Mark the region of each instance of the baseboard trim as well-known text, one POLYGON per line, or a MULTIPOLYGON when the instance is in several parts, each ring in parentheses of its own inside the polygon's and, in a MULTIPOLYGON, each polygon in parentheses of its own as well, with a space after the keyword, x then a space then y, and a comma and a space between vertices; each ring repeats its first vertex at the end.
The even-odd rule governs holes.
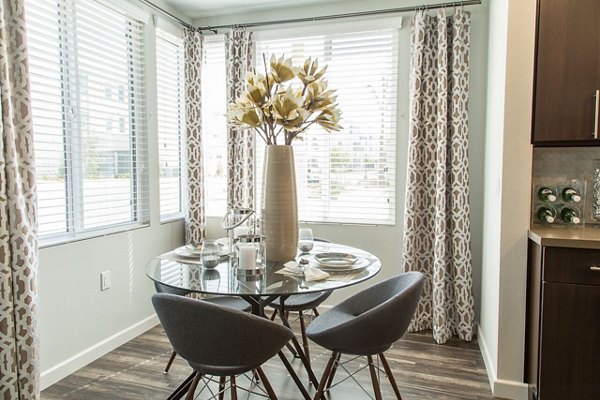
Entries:
POLYGON ((492 361, 491 354, 481 327, 477 324, 477 339, 487 372, 491 390, 494 397, 515 400, 528 400, 528 385, 521 382, 498 379, 496 367, 492 361))
POLYGON ((58 364, 42 372, 40 376, 41 391, 46 388, 57 382, 102 356, 145 332, 155 326, 159 323, 157 316, 154 314, 98 343, 58 364))

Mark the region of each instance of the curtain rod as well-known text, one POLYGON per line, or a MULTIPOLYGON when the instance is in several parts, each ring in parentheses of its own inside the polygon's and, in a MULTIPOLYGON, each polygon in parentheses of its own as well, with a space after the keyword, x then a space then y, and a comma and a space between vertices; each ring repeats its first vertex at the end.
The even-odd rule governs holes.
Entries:
POLYGON ((483 0, 467 0, 463 1, 458 1, 424 5, 413 6, 367 11, 348 13, 330 15, 304 18, 281 20, 268 21, 245 23, 198 27, 197 29, 204 30, 210 30, 214 32, 217 29, 222 29, 240 27, 252 27, 272 25, 296 23, 338 19, 354 17, 368 16, 384 14, 399 13, 420 10, 428 10, 461 6, 480 5, 483 0))
POLYGON ((187 22, 166 10, 156 5, 150 1, 148 0, 137 0, 155 10, 168 17, 189 29, 196 29, 195 27, 187 22))
POLYGON ((217 33, 216 29, 221 29, 232 28, 240 26, 248 27, 252 27, 293 23, 308 22, 366 16, 406 12, 420 10, 428 10, 460 6, 480 5, 483 0, 469 0, 423 5, 367 11, 330 15, 304 18, 281 20, 236 24, 230 24, 213 26, 195 27, 175 15, 147 0, 137 0, 142 3, 170 18, 189 29, 208 30, 217 33))

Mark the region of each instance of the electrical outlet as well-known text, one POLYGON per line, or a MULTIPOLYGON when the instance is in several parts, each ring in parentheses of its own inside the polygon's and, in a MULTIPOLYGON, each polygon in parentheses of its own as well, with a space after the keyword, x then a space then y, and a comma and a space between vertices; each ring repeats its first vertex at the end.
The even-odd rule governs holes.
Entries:
POLYGON ((102 291, 106 290, 110 288, 110 271, 103 271, 105 272, 101 272, 101 277, 100 275, 101 280, 100 284, 101 283, 100 287, 101 291, 102 291))

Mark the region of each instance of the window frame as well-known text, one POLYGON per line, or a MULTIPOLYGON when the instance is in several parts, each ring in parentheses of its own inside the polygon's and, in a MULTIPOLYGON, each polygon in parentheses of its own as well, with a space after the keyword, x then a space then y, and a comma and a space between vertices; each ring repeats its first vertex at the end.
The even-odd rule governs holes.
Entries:
MULTIPOLYGON (((60 103, 62 126, 60 135, 63 145, 65 221, 64 231, 38 235, 40 248, 65 244, 101 236, 144 228, 150 225, 150 214, 149 177, 147 172, 149 164, 149 147, 147 83, 149 76, 147 66, 148 12, 130 4, 115 3, 109 0, 90 1, 96 6, 118 13, 125 19, 125 37, 127 53, 123 58, 127 73, 127 86, 128 130, 129 147, 127 152, 130 163, 131 176, 129 182, 131 189, 130 208, 131 220, 84 228, 85 215, 84 208, 85 191, 83 191, 84 174, 82 172, 83 158, 81 154, 82 144, 81 110, 82 80, 78 73, 80 61, 77 55, 79 47, 77 40, 73 41, 77 36, 77 6, 75 2, 67 0, 56 0, 56 42, 62 50, 58 56, 57 63, 61 70, 58 82, 61 88, 60 103), (77 119, 68 117, 76 111, 77 119), (135 41, 132 33, 135 28, 135 41), (133 28, 134 23, 140 26, 133 28)), ((32 93, 32 102, 35 106, 36 101, 32 93)), ((29 7, 33 5, 31 0, 29 7)))
POLYGON ((161 224, 177 221, 185 218, 187 181, 186 154, 187 141, 186 132, 185 81, 185 57, 184 38, 174 32, 174 30, 163 24, 159 24, 154 30, 155 34, 155 78, 157 95, 156 98, 157 113, 156 124, 156 134, 158 146, 158 155, 159 171, 158 175, 159 197, 159 204, 158 211, 161 224), (179 128, 179 134, 177 138, 179 145, 179 205, 180 209, 179 212, 163 214, 162 210, 163 200, 163 193, 161 189, 161 177, 160 173, 161 163, 160 135, 159 116, 160 112, 158 96, 159 69, 158 64, 159 55, 158 50, 158 44, 159 40, 163 40, 181 49, 182 54, 181 81, 181 92, 177 94, 180 102, 180 111, 177 116, 179 128), (175 43, 174 39, 181 39, 175 43))
MULTIPOLYGON (((306 219, 299 215, 299 222, 304 223, 335 225, 381 226, 394 226, 399 222, 398 211, 398 205, 400 200, 398 190, 398 179, 399 175, 398 166, 400 142, 397 137, 400 129, 399 107, 400 103, 399 98, 400 92, 399 71, 400 67, 399 58, 399 31, 402 27, 402 16, 390 16, 377 19, 376 29, 374 27, 372 18, 359 18, 348 21, 337 21, 332 23, 294 24, 286 25, 285 29, 266 26, 253 28, 255 53, 254 52, 255 67, 258 63, 261 56, 256 49, 259 42, 273 40, 281 40, 307 37, 335 35, 383 30, 395 30, 395 47, 396 56, 395 60, 396 80, 396 106, 395 113, 394 150, 390 152, 394 158, 394 171, 392 184, 393 188, 391 194, 393 198, 392 206, 389 208, 390 216, 387 220, 378 220, 371 223, 359 221, 326 221, 318 219, 306 219)), ((255 149, 256 176, 260 176, 258 172, 260 159, 259 155, 260 151, 255 149)), ((257 196, 261 193, 258 188, 260 182, 256 179, 255 192, 257 196)), ((258 137, 255 145, 263 144, 258 137)), ((261 199, 257 198, 256 204, 260 203, 261 199)), ((344 120, 340 122, 344 127, 344 120)))

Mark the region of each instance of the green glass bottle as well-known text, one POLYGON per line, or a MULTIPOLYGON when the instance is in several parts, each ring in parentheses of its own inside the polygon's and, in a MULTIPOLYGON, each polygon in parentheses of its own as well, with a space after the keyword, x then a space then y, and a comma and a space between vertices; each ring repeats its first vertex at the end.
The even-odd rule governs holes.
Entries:
POLYGON ((579 212, 575 209, 568 207, 566 207, 561 210, 561 218, 565 223, 574 224, 578 224, 582 221, 581 220, 579 216, 579 212))
POLYGON ((538 189, 538 195, 541 200, 545 202, 555 202, 557 198, 554 190, 548 187, 544 186, 538 189))
POLYGON ((581 196, 578 190, 574 188, 570 187, 565 187, 562 192, 562 196, 565 201, 568 202, 577 203, 581 201, 581 196))
POLYGON ((544 207, 543 206, 538 209, 537 214, 538 217, 541 222, 545 224, 550 224, 554 223, 556 215, 555 211, 552 208, 544 207))

